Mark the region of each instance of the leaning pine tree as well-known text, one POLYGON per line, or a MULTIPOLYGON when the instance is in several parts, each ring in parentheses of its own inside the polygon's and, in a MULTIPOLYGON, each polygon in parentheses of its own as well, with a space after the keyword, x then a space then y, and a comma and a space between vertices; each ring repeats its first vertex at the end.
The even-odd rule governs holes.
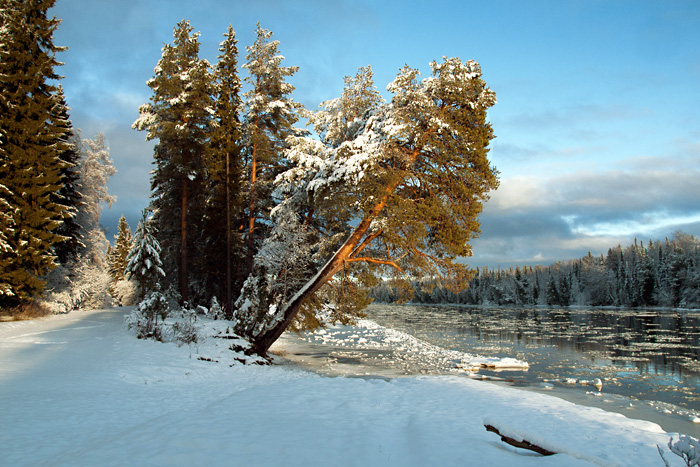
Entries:
POLYGON ((346 89, 340 98, 323 104, 324 108, 310 119, 321 139, 290 137, 291 147, 285 156, 295 165, 277 178, 277 194, 285 198, 273 212, 273 230, 256 257, 253 273, 247 280, 237 304, 236 330, 251 340, 254 351, 263 355, 281 334, 303 315, 315 317, 320 309, 334 321, 352 320, 368 302, 361 290, 362 284, 371 284, 377 275, 393 275, 405 279, 428 276, 444 278, 445 284, 455 289, 464 288, 474 272, 456 259, 472 255, 469 241, 479 233, 478 215, 490 191, 498 188, 497 172, 486 159, 493 134, 486 110, 496 103, 495 93, 485 86, 478 63, 451 58, 431 63, 432 75, 420 81, 418 71, 405 66, 387 89, 395 95, 389 104, 376 98, 369 70, 362 70, 355 80, 346 79, 346 89))

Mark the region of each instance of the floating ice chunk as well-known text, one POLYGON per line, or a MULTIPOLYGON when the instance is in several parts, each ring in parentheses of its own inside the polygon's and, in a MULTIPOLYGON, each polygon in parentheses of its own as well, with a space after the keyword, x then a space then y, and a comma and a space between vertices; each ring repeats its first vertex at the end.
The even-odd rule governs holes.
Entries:
POLYGON ((473 357, 469 360, 462 360, 462 362, 457 364, 457 367, 462 369, 474 371, 479 369, 502 370, 520 370, 527 371, 529 368, 529 363, 521 361, 514 358, 497 358, 473 357))
POLYGON ((598 389, 598 391, 601 391, 603 384, 600 378, 595 378, 592 385, 598 389))

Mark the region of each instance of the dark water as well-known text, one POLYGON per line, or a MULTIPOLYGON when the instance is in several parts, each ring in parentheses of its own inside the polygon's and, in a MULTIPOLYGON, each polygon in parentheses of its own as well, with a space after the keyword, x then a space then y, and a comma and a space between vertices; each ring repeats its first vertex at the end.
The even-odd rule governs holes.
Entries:
POLYGON ((368 321, 356 327, 337 327, 304 337, 294 351, 297 359, 329 374, 352 376, 377 375, 387 377, 416 374, 441 374, 456 371, 457 364, 464 354, 501 358, 516 358, 530 364, 527 371, 482 369, 464 374, 474 378, 491 379, 527 389, 548 391, 577 403, 601 407, 659 423, 666 429, 700 437, 700 311, 551 308, 487 308, 454 306, 372 305, 367 309, 368 321))
POLYGON ((700 311, 602 309, 494 308, 373 305, 368 311, 368 318, 381 325, 398 330, 443 348, 494 357, 516 357, 529 363, 529 371, 479 371, 483 375, 505 379, 522 386, 545 386, 584 393, 593 396, 619 395, 627 399, 652 405, 662 412, 674 413, 683 418, 692 419, 700 416, 700 311), (597 379, 603 384, 601 389, 592 385, 597 379))

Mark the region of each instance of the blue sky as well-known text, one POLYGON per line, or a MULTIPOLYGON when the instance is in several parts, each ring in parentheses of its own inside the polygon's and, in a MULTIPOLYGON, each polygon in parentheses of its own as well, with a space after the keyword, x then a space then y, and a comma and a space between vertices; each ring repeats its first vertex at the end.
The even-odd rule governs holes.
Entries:
POLYGON ((118 171, 108 187, 119 201, 103 214, 103 224, 114 234, 118 217, 124 212, 133 229, 148 200, 153 143, 144 142, 145 134, 130 129, 140 105, 148 101, 151 92, 146 85, 161 54, 162 43, 171 43, 174 24, 186 18, 201 35, 201 56, 215 63, 223 33, 231 23, 239 39, 240 64, 245 61, 245 46, 253 43, 256 23, 272 31, 288 64, 301 67, 291 82, 296 86, 295 99, 310 109, 340 93, 345 75, 354 75, 358 67, 372 65, 378 89, 383 90, 405 63, 428 74, 430 61, 446 56, 479 61, 484 77, 499 99, 489 115, 496 135, 489 157, 501 173, 501 185, 484 208, 481 237, 474 242, 473 266, 550 263, 591 253, 599 254, 618 244, 627 245, 634 240, 663 239, 679 229, 700 237, 700 0, 645 1, 641 0, 444 1, 296 0, 187 0, 59 0, 51 12, 62 21, 53 41, 70 49, 58 56, 65 64, 60 71, 74 126, 82 129, 84 138, 103 131, 118 171))

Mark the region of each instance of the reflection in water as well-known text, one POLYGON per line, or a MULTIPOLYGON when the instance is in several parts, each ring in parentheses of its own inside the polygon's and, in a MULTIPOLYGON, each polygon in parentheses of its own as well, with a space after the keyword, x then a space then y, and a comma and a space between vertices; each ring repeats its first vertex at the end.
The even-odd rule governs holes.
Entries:
POLYGON ((499 376, 518 381, 521 385, 550 384, 563 387, 586 381, 601 380, 606 394, 617 394, 646 401, 659 401, 695 411, 700 410, 700 312, 671 310, 567 309, 474 308, 470 307, 373 305, 368 310, 368 318, 383 326, 399 330, 443 348, 494 357, 516 357, 530 364, 530 372, 499 372, 499 376))

